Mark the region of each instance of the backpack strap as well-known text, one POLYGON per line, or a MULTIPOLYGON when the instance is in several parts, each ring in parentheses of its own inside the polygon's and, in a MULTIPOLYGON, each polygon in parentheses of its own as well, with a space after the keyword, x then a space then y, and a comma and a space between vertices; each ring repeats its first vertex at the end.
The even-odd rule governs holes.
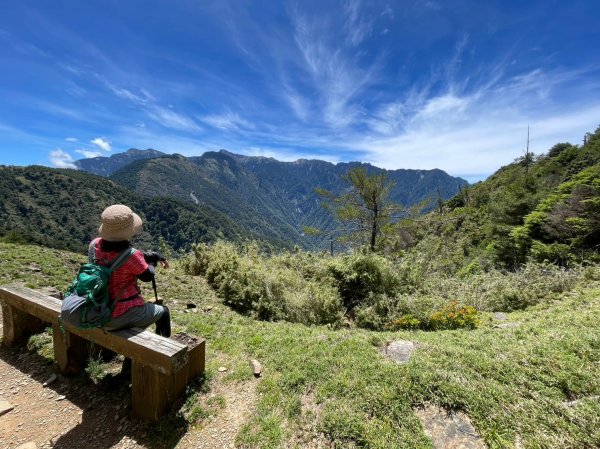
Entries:
POLYGON ((109 272, 112 273, 124 263, 133 255, 136 250, 135 248, 131 247, 124 249, 119 255, 112 263, 109 269, 109 272))
MULTIPOLYGON (((119 255, 112 263, 108 271, 109 276, 132 256, 136 250, 136 249, 132 247, 128 247, 122 251, 119 255)), ((122 296, 127 286, 123 286, 123 287, 116 297, 110 303, 111 314, 116 304, 122 296)))
POLYGON ((95 263, 95 248, 97 241, 98 243, 99 238, 95 238, 97 239, 93 239, 88 248, 88 257, 89 263, 95 263))

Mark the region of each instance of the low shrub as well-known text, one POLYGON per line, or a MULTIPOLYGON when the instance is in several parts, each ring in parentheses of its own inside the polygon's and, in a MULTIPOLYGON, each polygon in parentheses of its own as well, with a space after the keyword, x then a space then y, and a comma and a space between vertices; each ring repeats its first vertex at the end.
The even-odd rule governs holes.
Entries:
POLYGON ((330 272, 333 277, 345 307, 351 309, 364 304, 369 295, 383 294, 394 296, 397 292, 400 282, 390 261, 384 257, 374 254, 365 254, 357 253, 355 254, 331 258, 328 267, 330 272))
POLYGON ((494 270, 466 275, 460 278, 437 273, 431 273, 425 277, 419 290, 411 295, 431 297, 449 301, 456 298, 463 304, 472 306, 481 311, 507 311, 522 310, 539 303, 557 299, 559 295, 574 288, 583 278, 583 269, 579 268, 565 269, 552 264, 527 263, 521 270, 513 272, 506 272, 499 270, 494 270))
POLYGON ((428 323, 428 327, 433 330, 461 329, 462 328, 473 329, 477 328, 480 322, 479 314, 475 308, 471 306, 466 306, 460 305, 457 301, 453 301, 442 309, 433 313, 430 317, 428 323))
POLYGON ((204 275, 209 283, 218 293, 225 304, 242 313, 248 314, 262 320, 286 320, 310 325, 315 324, 328 324, 336 326, 341 324, 343 315, 342 302, 332 279, 320 276, 321 281, 317 281, 305 275, 310 265, 310 257, 293 254, 295 257, 283 256, 267 257, 261 255, 257 246, 253 244, 240 247, 221 241, 213 245, 197 244, 193 250, 193 257, 186 262, 186 271, 191 274, 204 275))
POLYGON ((387 326, 388 329, 393 331, 398 330, 415 330, 421 328, 422 324, 422 321, 409 314, 407 314, 401 316, 401 317, 390 322, 387 326))

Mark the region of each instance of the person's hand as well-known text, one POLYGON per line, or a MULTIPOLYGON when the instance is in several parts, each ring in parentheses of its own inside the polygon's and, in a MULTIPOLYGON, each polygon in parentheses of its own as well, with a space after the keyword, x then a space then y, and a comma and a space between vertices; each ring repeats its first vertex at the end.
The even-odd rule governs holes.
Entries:
POLYGON ((159 253, 154 251, 147 251, 142 253, 146 262, 150 265, 155 266, 159 263, 161 264, 163 268, 168 268, 169 264, 166 258, 159 253))

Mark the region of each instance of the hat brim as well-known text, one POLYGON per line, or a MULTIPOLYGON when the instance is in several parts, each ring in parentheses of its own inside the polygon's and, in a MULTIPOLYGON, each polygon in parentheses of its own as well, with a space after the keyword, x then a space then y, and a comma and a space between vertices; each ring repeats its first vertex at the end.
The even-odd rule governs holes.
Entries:
POLYGON ((99 235, 103 240, 110 241, 120 241, 129 240, 136 235, 142 232, 142 220, 139 215, 133 213, 133 220, 132 225, 126 228, 117 231, 113 231, 105 230, 101 224, 99 230, 99 235))

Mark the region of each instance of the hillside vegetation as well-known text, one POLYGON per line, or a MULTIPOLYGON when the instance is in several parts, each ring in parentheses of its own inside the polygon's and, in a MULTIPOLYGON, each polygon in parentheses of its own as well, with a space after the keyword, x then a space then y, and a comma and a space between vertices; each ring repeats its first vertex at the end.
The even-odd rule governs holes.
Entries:
MULTIPOLYGON (((220 417, 226 400, 213 392, 256 383, 260 399, 253 406, 251 417, 237 436, 237 448, 326 447, 349 448, 432 448, 417 416, 419 408, 434 404, 449 410, 465 411, 489 448, 591 448, 600 446, 600 350, 596 322, 600 309, 600 285, 597 274, 570 290, 526 310, 507 314, 508 322, 516 327, 498 328, 489 314, 483 314, 478 329, 377 332, 359 329, 332 330, 326 327, 254 320, 238 314, 223 306, 203 277, 186 275, 182 264, 177 261, 169 271, 160 271, 158 279, 159 292, 171 309, 176 331, 185 331, 207 338, 207 369, 206 382, 189 390, 185 405, 171 411, 170 416, 148 430, 151 447, 173 447, 183 432, 194 432, 220 417), (409 362, 401 365, 386 359, 380 352, 387 342, 398 339, 409 340, 418 345, 409 362), (248 358, 258 359, 263 366, 263 377, 258 381, 253 378, 247 363, 248 358), (184 313, 187 302, 195 302, 200 313, 184 313), (224 373, 217 369, 224 366, 229 370, 224 373)), ((52 285, 64 290, 84 256, 39 247, 0 243, 0 284, 20 283, 33 287, 52 285), (42 271, 31 271, 32 264, 42 267, 42 271)))
POLYGON ((144 232, 133 241, 137 246, 158 248, 165 245, 174 249, 189 249, 192 242, 207 242, 222 239, 241 241, 246 239, 261 240, 260 236, 249 233, 228 217, 209 207, 200 207, 170 198, 142 198, 108 179, 75 170, 53 169, 38 166, 20 167, 0 166, 0 233, 3 239, 11 241, 33 242, 45 246, 80 251, 97 233, 101 213, 107 206, 117 203, 129 204, 145 221, 144 232))
POLYGON ((499 170, 484 182, 462 189, 459 194, 447 202, 441 213, 434 213, 414 221, 406 220, 399 229, 396 245, 402 255, 407 255, 418 265, 424 264, 443 272, 464 274, 485 271, 493 267, 516 270, 528 261, 547 262, 566 267, 597 262, 600 243, 600 127, 595 133, 586 135, 586 144, 580 147, 565 143, 557 144, 544 155, 522 158, 499 170))
POLYGON ((539 303, 550 303, 579 284, 595 278, 600 240, 600 131, 588 136, 583 148, 562 143, 552 148, 548 155, 518 161, 501 169, 486 181, 463 189, 458 195, 427 215, 406 218, 392 226, 379 253, 358 250, 351 254, 331 255, 306 253, 299 250, 267 256, 261 253, 256 245, 241 246, 224 242, 213 245, 198 244, 187 262, 188 273, 203 275, 227 305, 243 313, 263 320, 281 320, 338 327, 345 322, 369 329, 418 329, 429 330, 478 327, 481 312, 522 310, 539 303))

